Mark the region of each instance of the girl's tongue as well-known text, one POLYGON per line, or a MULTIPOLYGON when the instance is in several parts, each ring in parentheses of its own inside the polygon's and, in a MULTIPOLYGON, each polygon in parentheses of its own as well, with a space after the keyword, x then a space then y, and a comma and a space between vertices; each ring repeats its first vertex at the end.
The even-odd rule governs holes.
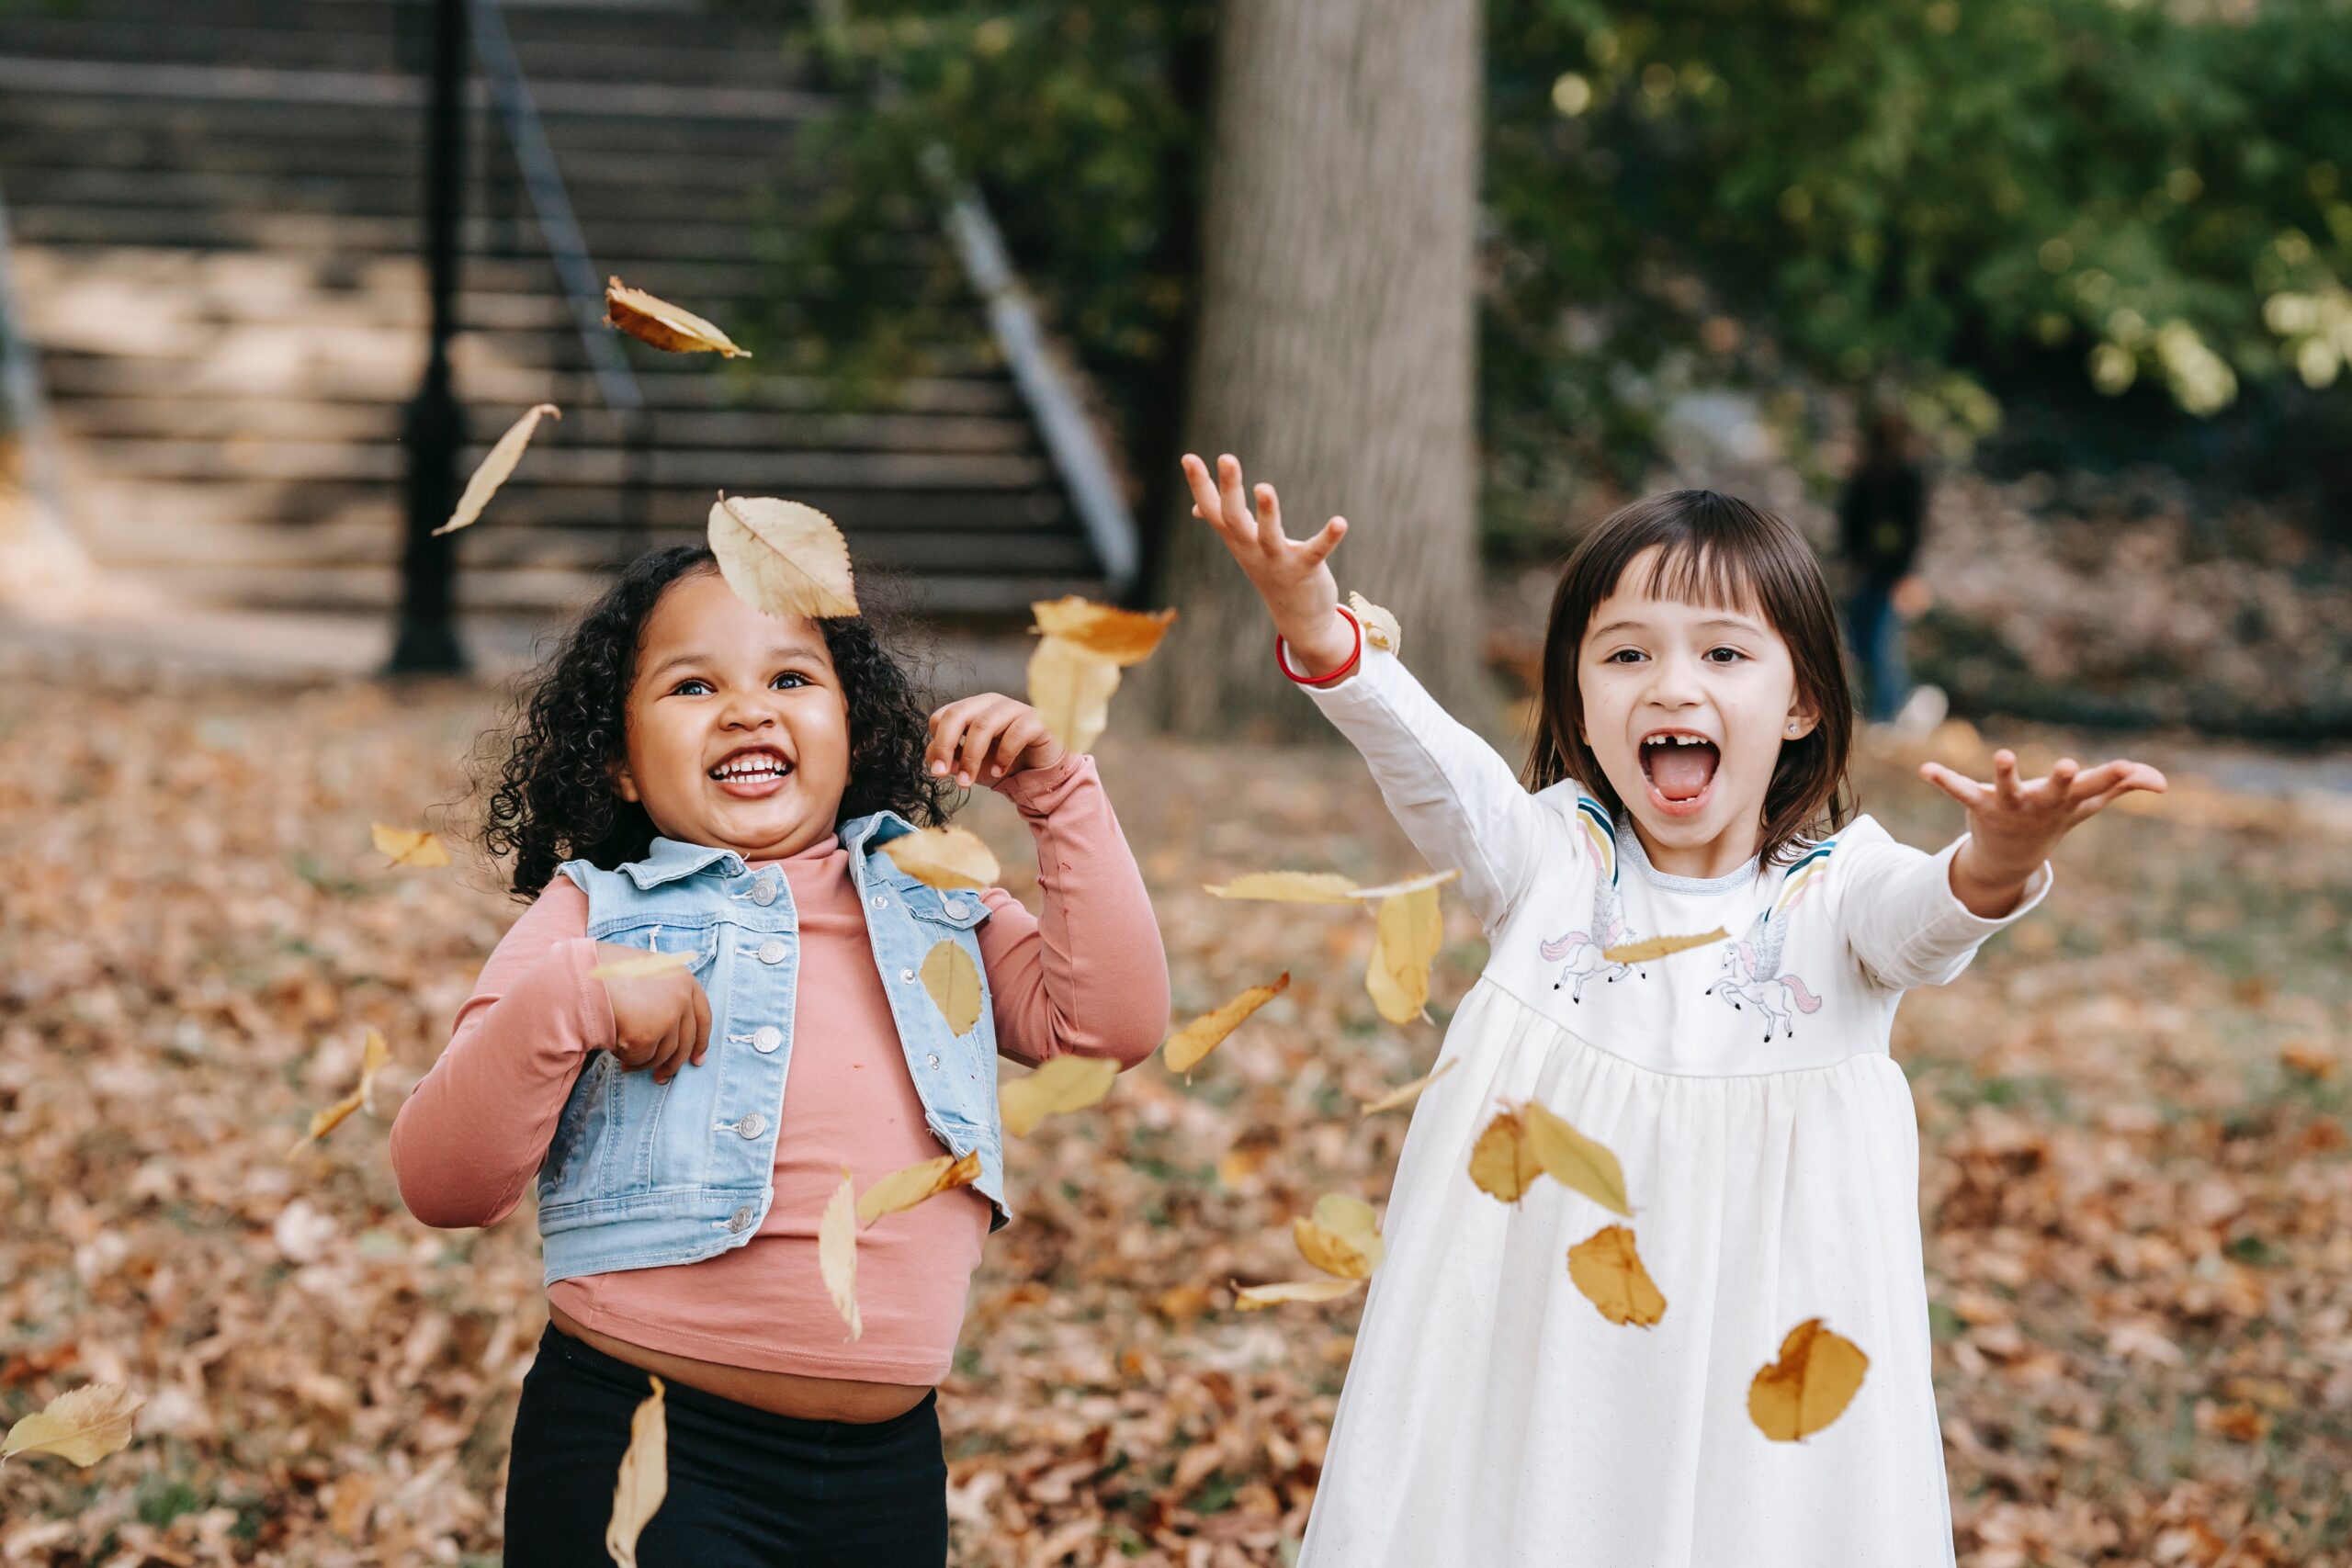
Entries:
POLYGON ((1654 786, 1668 801, 1693 800, 1706 790, 1720 760, 1716 746, 1708 742, 1687 744, 1667 741, 1651 741, 1641 747, 1642 759, 1654 786))

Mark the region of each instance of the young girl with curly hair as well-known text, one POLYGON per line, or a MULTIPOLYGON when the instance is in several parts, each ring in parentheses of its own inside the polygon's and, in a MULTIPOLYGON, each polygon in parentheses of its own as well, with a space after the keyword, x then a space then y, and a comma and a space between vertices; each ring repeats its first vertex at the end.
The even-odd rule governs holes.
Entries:
POLYGON ((550 1318, 516 1413, 505 1508, 507 1568, 568 1568, 605 1559, 604 1532, 633 1413, 657 1374, 667 1383, 668 1495, 638 1543, 648 1568, 838 1563, 938 1568, 946 1556, 945 1476, 935 1404, 986 1233, 1007 1219, 994 1058, 1105 1057, 1131 1066, 1156 1048, 1170 1015, 1166 964, 1144 885, 1090 758, 1067 753, 1025 704, 986 694, 925 714, 907 672, 866 618, 770 618, 736 597, 704 548, 650 553, 627 569, 541 670, 512 731, 483 835, 492 853, 513 855, 512 891, 533 901, 491 955, 441 1056, 401 1109, 390 1134, 394 1168, 410 1211, 438 1227, 493 1224, 535 1186, 550 1318), (1035 917, 1003 891, 939 892, 903 873, 882 846, 944 816, 950 780, 996 788, 1017 807, 1036 839, 1044 912, 1035 917), (858 1186, 932 1156, 978 1153, 979 1178, 862 1232, 857 1279, 863 1333, 852 1337, 823 1285, 816 1255, 819 1221, 845 1168, 858 1186), (979 1017, 959 1034, 919 979, 925 954, 944 942, 961 947, 983 976, 979 1017), (642 977, 597 979, 593 969, 650 951, 680 954, 683 965, 642 977))

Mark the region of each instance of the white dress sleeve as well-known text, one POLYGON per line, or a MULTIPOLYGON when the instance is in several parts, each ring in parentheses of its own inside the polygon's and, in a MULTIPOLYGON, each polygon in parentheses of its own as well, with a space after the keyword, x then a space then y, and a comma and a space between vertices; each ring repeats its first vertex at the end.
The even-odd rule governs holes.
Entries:
POLYGON ((1365 646, 1359 670, 1334 684, 1302 688, 1365 759, 1393 815, 1434 870, 1460 870, 1460 890, 1486 930, 1494 931, 1532 883, 1559 818, 1523 787, 1509 764, 1479 736, 1447 714, 1391 652, 1365 646))
POLYGON ((1965 971, 1983 942, 2030 912, 2049 893, 2054 874, 2047 861, 2031 874, 2018 907, 2005 916, 1989 919, 1971 912, 1951 888, 1951 863, 1970 836, 1966 834, 1933 855, 1891 839, 1875 821, 1866 817, 1849 826, 1839 848, 1838 921, 1844 941, 1867 977, 1884 988, 1898 990, 1949 983, 1965 971))

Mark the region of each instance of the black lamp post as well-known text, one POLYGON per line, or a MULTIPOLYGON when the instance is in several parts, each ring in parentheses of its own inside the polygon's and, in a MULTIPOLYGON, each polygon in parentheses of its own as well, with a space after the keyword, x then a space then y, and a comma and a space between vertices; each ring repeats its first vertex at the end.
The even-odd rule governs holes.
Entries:
POLYGON ((428 357, 420 389, 407 409, 402 428, 409 457, 401 605, 389 670, 394 673, 458 672, 467 666, 456 632, 454 612, 455 540, 431 535, 451 513, 457 498, 457 459, 465 436, 465 414, 453 388, 448 346, 457 329, 456 304, 464 171, 466 28, 464 0, 435 0, 424 162, 424 246, 429 276, 430 336, 428 357))

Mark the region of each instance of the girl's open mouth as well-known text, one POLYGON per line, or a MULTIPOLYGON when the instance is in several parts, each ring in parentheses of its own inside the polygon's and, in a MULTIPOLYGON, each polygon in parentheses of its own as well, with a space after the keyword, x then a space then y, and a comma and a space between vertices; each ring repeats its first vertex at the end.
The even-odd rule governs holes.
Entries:
POLYGON ((1720 752, 1714 742, 1694 733, 1668 731, 1645 737, 1637 750, 1653 807, 1668 817, 1681 818, 1696 815, 1706 806, 1720 760, 1720 752))
POLYGON ((722 792, 736 798, 755 799, 771 795, 781 789, 793 770, 791 762, 775 748, 760 746, 735 752, 709 771, 707 776, 717 784, 722 792))

